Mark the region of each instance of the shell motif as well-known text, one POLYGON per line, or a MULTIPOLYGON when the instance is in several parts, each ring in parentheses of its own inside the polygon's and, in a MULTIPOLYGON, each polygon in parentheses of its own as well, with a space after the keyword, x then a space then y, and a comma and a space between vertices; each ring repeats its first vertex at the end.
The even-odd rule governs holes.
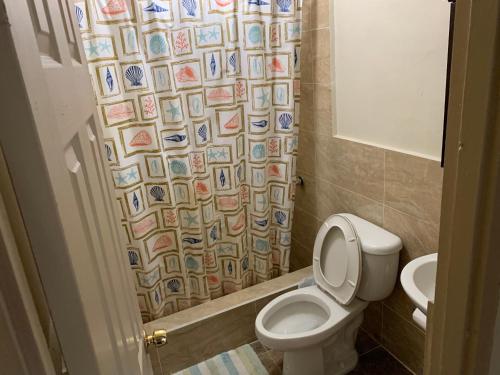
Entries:
POLYGON ((173 135, 162 138, 166 141, 171 142, 180 142, 184 141, 187 137, 186 135, 182 134, 175 134, 173 135))
POLYGON ((156 54, 154 55, 158 55, 165 54, 167 51, 167 47, 168 49, 167 43, 165 39, 162 35, 156 34, 150 38, 149 43, 149 47, 152 53, 156 54))
POLYGON ((195 71, 189 66, 185 66, 175 73, 176 77, 179 82, 194 82, 198 80, 195 71))
POLYGON ((136 42, 136 36, 134 31, 133 30, 129 30, 127 33, 127 43, 130 50, 136 50, 137 45, 136 42))
POLYGON ((203 195, 204 194, 208 194, 209 192, 209 190, 207 186, 204 182, 198 181, 196 184, 196 192, 203 195))
POLYGON ((256 25, 254 25, 250 27, 248 33, 248 37, 251 43, 256 44, 258 44, 262 42, 262 35, 260 26, 256 25))
POLYGON ((226 186, 225 185, 226 179, 224 172, 224 170, 221 170, 221 172, 219 176, 219 179, 222 187, 226 186))
POLYGON ((158 304, 160 303, 160 296, 157 290, 155 290, 154 295, 155 302, 158 304))
POLYGON ((290 12, 291 0, 276 0, 277 3, 280 9, 280 12, 290 12))
POLYGON ((235 1, 233 0, 215 0, 215 3, 219 6, 224 7, 229 5, 233 3, 235 1))
POLYGON ((256 127, 263 128, 267 127, 268 123, 268 121, 266 120, 261 120, 259 121, 252 121, 252 125, 256 127))
POLYGON ((207 128, 206 124, 203 124, 198 130, 198 134, 202 140, 202 142, 206 142, 207 140, 207 128))
POLYGON ((255 223, 260 226, 263 227, 267 226, 268 220, 269 219, 262 219, 258 220, 255 220, 255 223))
POLYGON ((232 93, 222 87, 218 87, 220 88, 213 89, 207 96, 207 98, 213 101, 220 100, 226 100, 233 97, 232 93))
POLYGON ((237 70, 237 66, 236 53, 232 53, 229 59, 229 63, 232 68, 232 69, 235 73, 237 70))
POLYGON ((129 264, 132 266, 138 265, 139 263, 139 258, 136 252, 131 250, 128 251, 129 264))
POLYGON ((217 66, 215 58, 214 53, 212 53, 210 61, 210 67, 212 75, 213 76, 215 75, 217 66))
POLYGON ((278 72, 282 73, 285 72, 285 69, 279 58, 275 57, 271 60, 271 63, 269 64, 268 65, 270 69, 271 72, 278 72))
POLYGON ((193 257, 192 256, 188 256, 185 261, 186 265, 187 268, 192 270, 196 270, 199 266, 199 264, 197 260, 193 257))
POLYGON ((267 251, 268 249, 268 241, 263 239, 259 239, 261 238, 257 239, 256 238, 255 244, 256 250, 261 251, 267 251))
POLYGON ((127 12, 127 8, 126 1, 124 0, 108 0, 105 6, 101 7, 101 10, 103 14, 111 15, 112 16, 120 14, 125 13, 127 12))
POLYGON ((201 239, 193 237, 185 237, 184 239, 183 237, 183 242, 189 243, 190 244, 194 244, 201 243, 202 241, 201 239))
POLYGON ((112 151, 111 146, 108 145, 108 144, 104 144, 107 158, 108 161, 113 161, 113 157, 112 159, 113 154, 112 151))
POLYGON ((218 202, 221 207, 230 208, 236 208, 238 204, 238 200, 236 198, 228 197, 220 197, 218 200, 218 202))
POLYGON ((109 69, 109 67, 107 67, 106 70, 106 78, 105 76, 106 82, 110 92, 113 91, 114 83, 114 81, 111 73, 109 69))
POLYGON ((83 11, 80 7, 75 5, 75 12, 79 28, 83 28, 82 20, 83 20, 84 15, 83 11))
POLYGON ((268 174, 269 176, 282 177, 281 171, 279 167, 277 165, 273 164, 268 166, 268 174))
POLYGON ((241 165, 239 166, 238 167, 236 174, 239 181, 241 181, 242 173, 242 169, 241 165))
POLYGON ((233 116, 224 124, 224 128, 229 129, 235 129, 239 127, 240 121, 240 117, 239 113, 237 113, 233 116))
POLYGON ((232 225, 231 229, 232 229, 235 231, 242 229, 245 225, 245 214, 243 213, 241 213, 238 218, 237 222, 233 225, 232 225))
POLYGON ((155 3, 157 2, 153 1, 152 1, 149 5, 142 9, 146 12, 157 13, 167 12, 169 10, 155 3))
POLYGON ((210 238, 214 241, 218 240, 217 239, 217 228, 218 227, 214 226, 211 229, 210 234, 210 238))
POLYGON ((282 113, 279 117, 279 122, 281 126, 282 129, 290 129, 290 125, 292 124, 293 118, 291 114, 289 113, 282 113))
POLYGON ((168 281, 167 284, 168 290, 169 288, 172 293, 176 293, 179 292, 180 284, 179 280, 177 279, 172 279, 168 281))
POLYGON ((153 245, 152 250, 154 252, 170 247, 172 245, 173 241, 170 237, 169 235, 165 234, 163 235, 162 235, 155 241, 153 245))
POLYGON ((196 16, 196 13, 197 5, 195 0, 182 0, 182 5, 186 10, 187 15, 188 15, 192 17, 196 16))
POLYGON ((278 224, 283 225, 286 219, 286 214, 282 211, 276 211, 274 215, 276 220, 278 224))
POLYGON ((165 195, 165 192, 163 188, 159 186, 153 186, 150 190, 150 195, 154 198, 156 202, 162 202, 165 195))
POLYGON ((147 146, 151 144, 152 143, 152 139, 149 133, 145 130, 141 130, 135 135, 129 143, 129 146, 134 147, 143 146, 147 146))
POLYGON ((133 194, 132 202, 135 209, 137 211, 139 210, 140 204, 139 200, 135 192, 133 194))
POLYGON ((243 259, 241 264, 243 271, 246 271, 248 268, 249 264, 249 260, 248 256, 245 256, 243 259))
POLYGON ((187 167, 185 163, 181 161, 177 160, 173 160, 170 164, 170 168, 174 174, 179 175, 187 175, 187 167))
POLYGON ((127 68, 125 72, 125 76, 130 82, 131 86, 141 86, 142 84, 141 80, 142 82, 143 75, 144 77, 143 71, 140 67, 136 65, 133 65, 128 68, 127 68))
POLYGON ((266 151, 265 146, 262 144, 258 144, 254 146, 252 150, 252 155, 257 159, 261 159, 265 157, 266 151))

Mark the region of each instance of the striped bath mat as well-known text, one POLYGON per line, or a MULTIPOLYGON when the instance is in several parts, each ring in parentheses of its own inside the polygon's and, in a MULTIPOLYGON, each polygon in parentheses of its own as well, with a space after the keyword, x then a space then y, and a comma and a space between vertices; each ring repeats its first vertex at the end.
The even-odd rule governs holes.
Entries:
POLYGON ((230 351, 219 354, 205 361, 176 373, 175 375, 267 375, 268 373, 255 352, 250 345, 247 344, 230 351))

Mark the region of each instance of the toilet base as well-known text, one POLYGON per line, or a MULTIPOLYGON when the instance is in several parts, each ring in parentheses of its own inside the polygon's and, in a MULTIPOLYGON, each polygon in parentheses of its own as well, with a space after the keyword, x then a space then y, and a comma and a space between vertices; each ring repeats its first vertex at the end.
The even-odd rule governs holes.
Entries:
POLYGON ((309 347, 299 350, 285 352, 283 360, 283 375, 301 375, 305 374, 312 375, 342 375, 348 373, 356 367, 358 360, 358 354, 355 349, 355 344, 357 333, 363 319, 363 312, 360 312, 358 315, 324 342, 315 346, 309 347))

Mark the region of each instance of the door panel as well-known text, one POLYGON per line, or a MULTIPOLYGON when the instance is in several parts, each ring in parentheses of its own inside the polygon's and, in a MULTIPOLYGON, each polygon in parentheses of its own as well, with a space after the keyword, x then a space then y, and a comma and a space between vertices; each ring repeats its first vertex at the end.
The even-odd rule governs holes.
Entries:
POLYGON ((119 224, 109 169, 105 160, 103 140, 81 42, 77 36, 73 2, 64 0, 4 0, 5 8, 0 9, 0 26, 3 37, 0 41, 0 49, 6 52, 0 63, 0 70, 8 73, 2 92, 1 110, 0 143, 4 147, 7 164, 12 171, 13 180, 34 253, 69 371, 72 374, 145 374, 151 374, 149 359, 142 354, 142 324, 123 242, 119 234, 119 224))

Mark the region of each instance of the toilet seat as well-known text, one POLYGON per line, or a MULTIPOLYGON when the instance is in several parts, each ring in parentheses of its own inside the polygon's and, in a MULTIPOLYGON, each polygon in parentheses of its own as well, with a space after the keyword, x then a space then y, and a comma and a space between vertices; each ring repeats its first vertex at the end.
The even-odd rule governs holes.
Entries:
POLYGON ((319 229, 314 245, 313 260, 313 271, 316 283, 323 290, 330 295, 337 301, 343 305, 348 305, 355 297, 359 287, 362 273, 362 253, 360 243, 354 227, 347 217, 340 215, 331 215, 319 229))
POLYGON ((356 299, 348 306, 344 306, 338 303, 315 285, 309 287, 297 289, 278 296, 261 310, 257 316, 255 325, 257 337, 262 344, 280 351, 294 350, 317 344, 325 340, 341 328, 355 316, 357 312, 362 311, 369 303, 356 299), (317 324, 311 324, 310 317, 319 318, 314 322, 317 324), (314 308, 307 309, 307 305, 314 308))

